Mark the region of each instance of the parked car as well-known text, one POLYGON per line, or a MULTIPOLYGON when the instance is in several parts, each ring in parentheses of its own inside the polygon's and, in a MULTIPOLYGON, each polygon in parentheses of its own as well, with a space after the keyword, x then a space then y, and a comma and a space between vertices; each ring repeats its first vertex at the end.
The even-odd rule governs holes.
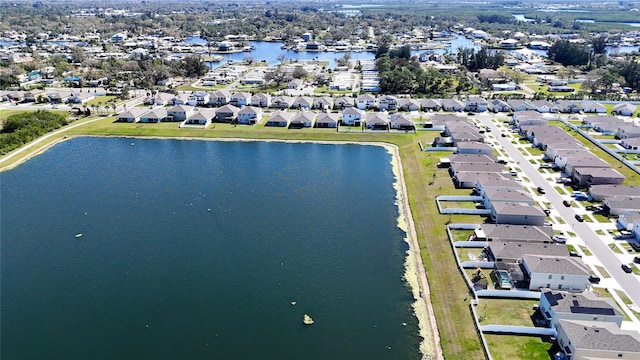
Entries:
POLYGON ((628 273, 632 273, 633 270, 632 270, 631 266, 626 264, 622 264, 621 267, 624 272, 628 273))
POLYGON ((544 221, 543 225, 546 226, 553 226, 553 223, 549 221, 544 221))
POLYGON ((576 213, 575 218, 576 220, 580 222, 584 222, 584 218, 583 215, 577 214, 576 213))
POLYGON ((569 201, 567 200, 563 200, 563 205, 566 207, 570 207, 571 205, 569 201))
POLYGON ((596 207, 592 205, 589 205, 584 208, 589 211, 594 211, 596 207))
POLYGON ((578 253, 579 252, 574 251, 570 251, 569 254, 572 257, 580 257, 580 258, 583 256, 578 253))
POLYGON ((550 213, 550 209, 543 209, 543 212, 547 215, 551 214, 550 213))
POLYGON ((551 238, 557 243, 562 243, 560 244, 566 243, 567 239, 565 236, 559 235, 555 235, 551 238))
POLYGON ((635 256, 633 260, 634 263, 640 264, 640 256, 635 256))
POLYGON ((544 168, 552 168, 552 165, 547 163, 543 163, 539 165, 539 168, 543 169, 544 168))
POLYGON ((537 187, 537 189, 538 193, 543 194, 545 194, 545 192, 544 188, 540 187, 537 187))
POLYGON ((599 276, 595 275, 591 275, 588 280, 589 282, 597 284, 600 282, 601 278, 599 276))
POLYGON ((507 134, 503 133, 502 132, 501 137, 506 137, 506 135, 507 134))

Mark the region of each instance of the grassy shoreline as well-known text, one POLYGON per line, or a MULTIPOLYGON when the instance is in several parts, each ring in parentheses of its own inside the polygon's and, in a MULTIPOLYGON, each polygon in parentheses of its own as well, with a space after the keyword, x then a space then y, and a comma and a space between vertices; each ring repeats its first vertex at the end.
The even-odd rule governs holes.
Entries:
POLYGON ((485 357, 476 332, 467 302, 463 301, 468 290, 461 274, 457 267, 445 230, 445 223, 451 218, 438 214, 434 196, 454 188, 446 172, 437 172, 436 165, 439 154, 421 152, 418 142, 430 143, 435 134, 431 132, 419 132, 415 134, 383 133, 338 133, 334 130, 314 129, 293 130, 274 128, 240 126, 236 127, 226 124, 218 124, 207 129, 178 129, 176 123, 144 124, 113 124, 113 116, 72 128, 66 128, 34 147, 7 161, 0 160, 0 169, 4 170, 16 166, 68 137, 77 136, 122 136, 206 139, 231 139, 345 142, 386 143, 398 146, 408 199, 419 247, 420 255, 428 281, 431 302, 435 316, 444 358, 466 358, 479 359, 485 357))

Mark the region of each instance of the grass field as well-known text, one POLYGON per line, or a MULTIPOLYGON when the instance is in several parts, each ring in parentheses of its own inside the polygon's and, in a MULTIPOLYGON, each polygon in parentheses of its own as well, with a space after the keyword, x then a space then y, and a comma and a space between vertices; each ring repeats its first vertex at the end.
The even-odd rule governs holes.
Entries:
POLYGON ((478 315, 482 320, 480 325, 496 324, 505 325, 530 326, 534 325, 530 317, 534 312, 531 306, 539 304, 539 300, 490 299, 483 298, 478 300, 478 304, 476 308, 478 315))
MULTIPOLYGON (((421 255, 430 285, 431 299, 437 321, 442 348, 446 358, 457 359, 483 359, 484 355, 468 307, 468 302, 461 301, 469 291, 456 265, 444 226, 447 221, 461 221, 482 222, 478 216, 448 216, 439 214, 434 199, 437 195, 462 193, 456 191, 446 171, 435 168, 439 159, 447 154, 439 152, 429 153, 420 151, 418 141, 429 144, 437 134, 433 132, 420 132, 416 134, 366 133, 338 133, 334 130, 310 129, 293 130, 267 127, 260 125, 254 127, 219 124, 207 129, 178 129, 176 123, 141 124, 137 123, 113 123, 114 117, 109 117, 89 123, 85 120, 81 120, 87 124, 63 132, 47 140, 49 144, 65 136, 80 135, 168 137, 216 138, 282 139, 293 140, 326 141, 384 142, 397 145, 400 151, 409 200, 419 242, 421 255)), ((30 155, 22 154, 0 165, 4 168, 30 155)), ((47 145, 43 145, 33 151, 40 152, 47 145)))
POLYGON ((549 350, 553 344, 546 338, 527 336, 503 335, 484 335, 491 351, 491 355, 494 360, 506 360, 517 359, 540 360, 551 360, 549 350))

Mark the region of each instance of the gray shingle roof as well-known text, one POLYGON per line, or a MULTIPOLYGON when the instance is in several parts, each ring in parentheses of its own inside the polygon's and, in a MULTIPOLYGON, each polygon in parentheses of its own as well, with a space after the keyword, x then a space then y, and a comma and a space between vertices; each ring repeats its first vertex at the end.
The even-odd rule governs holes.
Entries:
POLYGON ((627 331, 619 329, 615 323, 584 321, 568 320, 561 319, 558 326, 566 333, 574 348, 588 350, 599 350, 618 351, 640 353, 640 334, 635 331, 627 331))
POLYGON ((531 272, 532 273, 554 274, 575 275, 588 275, 588 271, 586 266, 581 259, 573 257, 564 257, 541 255, 528 255, 524 254, 522 258, 531 272))
POLYGON ((580 294, 570 293, 563 291, 545 290, 542 294, 547 300, 555 313, 573 313, 616 316, 625 316, 615 304, 614 300, 610 298, 598 297, 591 291, 586 291, 580 294))

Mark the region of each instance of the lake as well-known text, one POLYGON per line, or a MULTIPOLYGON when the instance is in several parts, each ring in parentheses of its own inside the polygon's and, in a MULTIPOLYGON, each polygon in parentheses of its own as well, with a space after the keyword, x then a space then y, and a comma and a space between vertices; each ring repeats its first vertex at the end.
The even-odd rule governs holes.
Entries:
POLYGON ((266 142, 234 142, 82 137, 65 141, 11 170, 2 173, 1 190, 1 356, 3 360, 24 359, 419 359, 418 321, 413 313, 411 288, 404 281, 406 250, 405 233, 398 228, 398 213, 390 153, 378 146, 266 142), (303 314, 309 314, 316 323, 308 327, 302 323, 303 314))

